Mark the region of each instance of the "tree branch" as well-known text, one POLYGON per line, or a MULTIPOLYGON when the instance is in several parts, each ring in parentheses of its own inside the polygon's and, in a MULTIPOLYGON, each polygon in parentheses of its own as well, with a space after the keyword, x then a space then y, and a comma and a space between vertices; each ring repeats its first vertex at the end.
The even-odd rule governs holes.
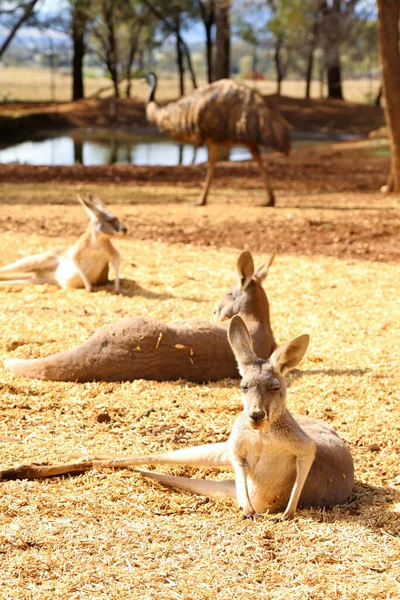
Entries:
POLYGON ((31 15, 36 4, 39 0, 31 0, 31 2, 26 6, 23 14, 16 23, 15 23, 7 37, 0 48, 0 58, 4 54, 15 35, 18 30, 21 26, 31 15))

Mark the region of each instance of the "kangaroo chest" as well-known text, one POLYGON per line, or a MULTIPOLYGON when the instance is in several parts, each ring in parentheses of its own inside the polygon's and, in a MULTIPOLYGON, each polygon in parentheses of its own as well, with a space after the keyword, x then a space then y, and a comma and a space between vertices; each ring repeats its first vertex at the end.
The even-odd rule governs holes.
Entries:
POLYGON ((246 461, 247 483, 249 496, 254 507, 257 512, 264 512, 268 509, 272 512, 286 506, 289 497, 296 477, 296 457, 291 451, 283 446, 281 442, 271 435, 266 434, 261 435, 256 430, 250 437, 250 444, 244 457, 246 461))
MULTIPOLYGON (((98 246, 100 247, 87 248, 80 252, 78 258, 78 262, 80 267, 88 279, 92 284, 96 284, 99 280, 104 272, 104 268, 108 264, 110 257, 106 247, 98 246)), ((57 271, 57 279, 65 285, 76 287, 83 287, 82 281, 72 257, 68 252, 60 261, 57 271)))

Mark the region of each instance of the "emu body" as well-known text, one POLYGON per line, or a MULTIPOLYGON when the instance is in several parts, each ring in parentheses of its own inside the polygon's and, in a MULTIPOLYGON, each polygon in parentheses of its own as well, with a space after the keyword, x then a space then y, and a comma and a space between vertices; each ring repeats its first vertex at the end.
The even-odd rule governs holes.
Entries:
POLYGON ((266 278, 273 256, 268 263, 255 271, 252 256, 248 251, 240 255, 237 263, 239 281, 222 300, 216 311, 218 317, 226 323, 215 323, 196 320, 167 324, 149 318, 133 317, 122 320, 112 325, 106 325, 98 330, 82 344, 69 350, 40 359, 9 359, 5 361, 5 367, 17 374, 40 379, 66 381, 120 381, 140 379, 169 380, 184 379, 201 382, 237 376, 237 367, 227 338, 227 321, 235 314, 241 314, 248 324, 256 347, 261 356, 268 357, 276 346, 270 323, 268 299, 261 282, 266 278))
POLYGON ((146 77, 151 87, 146 107, 146 114, 148 121, 160 130, 180 140, 200 146, 206 143, 208 147, 209 161, 208 170, 199 205, 205 205, 218 157, 218 146, 238 144, 246 146, 259 166, 267 192, 267 206, 273 206, 275 202, 274 192, 270 184, 267 172, 260 153, 260 146, 269 146, 285 154, 289 153, 291 144, 290 127, 282 115, 265 101, 258 92, 230 79, 223 79, 196 89, 175 102, 171 102, 164 106, 157 105, 155 98, 157 79, 154 73, 149 73, 146 77))

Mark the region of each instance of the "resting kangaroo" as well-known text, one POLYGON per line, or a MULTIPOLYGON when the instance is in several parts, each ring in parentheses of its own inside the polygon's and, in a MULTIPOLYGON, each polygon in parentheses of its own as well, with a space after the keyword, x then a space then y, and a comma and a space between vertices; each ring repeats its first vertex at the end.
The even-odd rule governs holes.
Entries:
POLYGON ((85 287, 87 292, 92 292, 92 286, 107 283, 108 279, 109 262, 111 262, 115 271, 115 290, 118 294, 120 290, 119 272, 120 254, 110 241, 111 237, 126 234, 128 228, 121 224, 116 216, 109 212, 98 198, 91 195, 86 199, 78 196, 78 199, 90 217, 90 222, 85 232, 70 249, 58 248, 39 254, 23 258, 0 268, 0 286, 16 284, 20 285, 37 284, 54 284, 64 288, 78 288, 85 287))
POLYGON ((140 471, 144 476, 156 480, 165 485, 212 497, 236 498, 246 517, 267 511, 272 513, 284 510, 283 519, 293 519, 297 507, 333 505, 347 500, 353 487, 354 477, 353 461, 350 452, 331 427, 323 422, 303 416, 292 416, 285 405, 286 389, 285 374, 299 363, 306 351, 310 336, 302 335, 277 348, 268 360, 261 359, 253 352, 250 334, 242 318, 236 315, 230 322, 229 340, 238 363, 242 378, 241 386, 244 409, 235 422, 228 442, 204 445, 175 451, 162 455, 145 456, 125 460, 126 465, 150 464, 191 465, 202 467, 233 467, 236 480, 211 481, 172 476, 149 471, 140 471))
MULTIPOLYGON (((213 381, 228 377, 238 377, 237 366, 227 338, 227 325, 198 320, 182 321, 168 325, 150 318, 132 317, 101 328, 82 344, 70 350, 39 359, 9 359, 5 361, 6 368, 21 375, 49 380, 72 381, 80 382, 97 380, 112 381, 131 381, 136 379, 169 380, 185 379, 198 382, 213 381)), ((229 319, 236 314, 240 314, 248 325, 252 336, 254 347, 259 356, 267 359, 276 346, 270 324, 268 299, 262 285, 274 257, 255 271, 251 254, 245 250, 238 259, 239 284, 233 287, 222 300, 215 313, 221 321, 229 319)))

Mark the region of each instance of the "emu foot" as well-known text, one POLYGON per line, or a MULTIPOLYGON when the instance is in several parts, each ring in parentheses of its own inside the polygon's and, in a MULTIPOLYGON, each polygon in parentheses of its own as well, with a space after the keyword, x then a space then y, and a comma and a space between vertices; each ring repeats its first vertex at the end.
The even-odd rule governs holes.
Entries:
POLYGON ((200 200, 193 202, 188 202, 189 205, 199 207, 206 206, 206 199, 200 199, 200 200))

